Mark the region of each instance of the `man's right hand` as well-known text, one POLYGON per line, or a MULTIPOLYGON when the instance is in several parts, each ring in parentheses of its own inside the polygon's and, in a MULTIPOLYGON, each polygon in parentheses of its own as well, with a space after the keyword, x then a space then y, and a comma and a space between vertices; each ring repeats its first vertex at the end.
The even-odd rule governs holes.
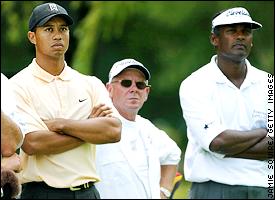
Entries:
POLYGON ((100 104, 95 106, 94 107, 89 117, 89 118, 100 117, 112 117, 112 109, 104 104, 100 104))

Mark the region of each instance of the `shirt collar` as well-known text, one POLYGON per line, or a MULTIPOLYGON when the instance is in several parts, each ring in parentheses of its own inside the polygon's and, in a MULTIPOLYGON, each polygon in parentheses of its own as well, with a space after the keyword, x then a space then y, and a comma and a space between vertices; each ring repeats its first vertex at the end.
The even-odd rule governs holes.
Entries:
POLYGON ((71 69, 67 64, 64 60, 64 62, 65 66, 63 70, 60 75, 56 76, 53 75, 49 73, 39 66, 36 61, 36 58, 34 58, 32 62, 32 69, 33 75, 40 79, 41 79, 47 82, 51 82, 55 79, 60 79, 64 81, 69 80, 72 78, 71 73, 71 69))
MULTIPOLYGON (((213 76, 217 77, 216 78, 216 83, 221 83, 219 84, 225 83, 229 81, 225 75, 222 72, 217 65, 216 61, 217 55, 215 55, 211 58, 211 62, 210 62, 212 69, 213 76)), ((246 61, 247 71, 246 77, 243 84, 244 85, 246 85, 256 83, 258 81, 258 77, 255 74, 255 69, 246 58, 245 63, 246 61)))

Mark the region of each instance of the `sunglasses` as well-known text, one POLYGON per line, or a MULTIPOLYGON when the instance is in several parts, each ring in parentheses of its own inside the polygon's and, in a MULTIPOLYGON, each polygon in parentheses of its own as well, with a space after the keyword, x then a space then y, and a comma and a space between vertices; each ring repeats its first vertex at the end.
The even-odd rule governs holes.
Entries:
MULTIPOLYGON (((116 81, 112 81, 112 83, 117 82, 119 82, 121 85, 122 86, 126 88, 128 88, 132 86, 132 82, 134 81, 130 80, 118 80, 116 81)), ((146 82, 138 81, 139 82, 135 82, 136 86, 139 90, 142 90, 146 88, 146 87, 150 87, 150 85, 147 85, 146 82)))

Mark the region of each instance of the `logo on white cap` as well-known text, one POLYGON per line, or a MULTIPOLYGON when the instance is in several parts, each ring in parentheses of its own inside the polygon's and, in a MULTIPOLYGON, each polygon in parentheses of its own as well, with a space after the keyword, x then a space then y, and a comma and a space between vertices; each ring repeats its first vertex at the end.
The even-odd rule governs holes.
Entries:
POLYGON ((227 10, 223 12, 219 15, 213 19, 212 24, 212 33, 216 26, 223 25, 233 24, 240 23, 249 23, 252 25, 252 29, 257 29, 262 27, 263 26, 259 23, 252 20, 249 13, 246 9, 241 7, 236 7, 238 8, 232 8, 227 10))
POLYGON ((133 59, 124 59, 122 60, 117 62, 113 64, 113 65, 109 73, 109 83, 111 82, 113 78, 123 71, 124 69, 129 67, 130 66, 134 67, 132 68, 137 68, 141 70, 144 74, 147 80, 148 79, 150 78, 150 73, 147 68, 145 68, 143 64, 133 59))

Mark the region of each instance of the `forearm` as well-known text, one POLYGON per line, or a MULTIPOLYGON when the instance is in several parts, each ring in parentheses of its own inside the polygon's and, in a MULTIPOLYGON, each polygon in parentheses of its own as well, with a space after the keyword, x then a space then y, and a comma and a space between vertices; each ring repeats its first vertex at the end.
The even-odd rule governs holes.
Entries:
POLYGON ((22 142, 23 138, 22 132, 21 131, 18 125, 8 116, 3 112, 1 110, 1 154, 4 156, 10 156, 14 154, 17 148, 19 148, 18 144, 19 145, 22 142))
POLYGON ((274 140, 273 142, 274 138, 272 137, 266 137, 253 146, 249 148, 244 151, 234 155, 230 156, 227 157, 230 157, 243 158, 259 160, 266 160, 272 158, 274 158, 274 140))
POLYGON ((25 153, 31 155, 52 154, 56 154, 64 152, 70 150, 79 146, 83 144, 85 142, 81 140, 81 139, 66 135, 64 135, 54 132, 45 130, 43 131, 37 131, 30 133, 26 134, 22 147, 25 153))
POLYGON ((171 192, 173 188, 173 182, 176 175, 177 169, 177 165, 161 165, 161 173, 160 186, 165 188, 167 189, 171 192))
MULTIPOLYGON (((79 138, 84 141, 95 144, 100 144, 117 142, 120 140, 121 132, 121 122, 117 118, 109 117, 98 117, 94 118, 91 118, 83 120, 74 120, 60 119, 56 119, 51 121, 50 130, 55 130, 53 131, 61 132, 64 134, 79 138)), ((46 124, 50 124, 47 121, 46 124)))
POLYGON ((223 154, 225 154, 226 156, 230 156, 238 154, 250 148, 258 143, 264 138, 266 137, 267 131, 266 129, 256 129, 249 131, 245 131, 227 130, 218 135, 211 143, 209 147, 211 151, 223 154))

